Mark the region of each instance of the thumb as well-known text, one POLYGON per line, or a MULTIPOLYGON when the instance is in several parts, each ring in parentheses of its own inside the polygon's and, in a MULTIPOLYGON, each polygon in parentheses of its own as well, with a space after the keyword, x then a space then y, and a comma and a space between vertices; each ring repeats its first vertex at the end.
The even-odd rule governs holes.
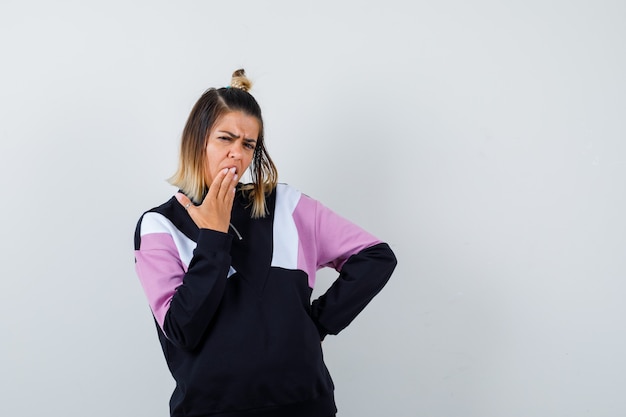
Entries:
POLYGON ((192 205, 193 205, 190 199, 182 193, 179 192, 175 194, 175 197, 180 204, 186 209, 187 209, 192 205))

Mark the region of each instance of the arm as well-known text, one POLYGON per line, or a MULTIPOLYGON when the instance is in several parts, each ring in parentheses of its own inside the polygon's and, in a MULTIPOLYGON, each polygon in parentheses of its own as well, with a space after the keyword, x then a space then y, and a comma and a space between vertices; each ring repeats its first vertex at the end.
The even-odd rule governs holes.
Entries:
POLYGON ((383 287, 390 277, 397 263, 395 256, 386 243, 380 243, 362 250, 348 259, 344 264, 337 279, 325 293, 312 303, 312 315, 322 339, 328 334, 335 335, 349 325, 383 287))
POLYGON ((315 254, 317 269, 325 266, 332 267, 339 272, 339 276, 325 293, 312 303, 311 315, 319 331, 322 340, 327 334, 336 334, 349 325, 383 287, 390 277, 396 265, 397 261, 389 246, 354 224, 343 218, 313 199, 303 195, 294 214, 301 219, 296 222, 302 224, 303 213, 307 213, 309 219, 314 218, 314 224, 306 233, 314 243, 312 250, 315 254))
POLYGON ((192 350, 200 343, 222 298, 230 265, 230 247, 232 239, 228 234, 206 229, 199 230, 197 245, 185 237, 162 215, 155 213, 147 213, 138 225, 135 256, 137 273, 146 294, 155 319, 168 339, 176 345, 184 349, 192 350))
POLYGON ((183 193, 176 194, 176 198, 199 229, 197 244, 187 238, 165 217, 152 213, 145 214, 136 232, 136 269, 148 298, 155 318, 168 339, 183 349, 192 350, 200 343, 222 298, 231 262, 230 251, 232 239, 227 233, 238 177, 234 168, 222 170, 216 175, 202 203, 196 207, 183 193))

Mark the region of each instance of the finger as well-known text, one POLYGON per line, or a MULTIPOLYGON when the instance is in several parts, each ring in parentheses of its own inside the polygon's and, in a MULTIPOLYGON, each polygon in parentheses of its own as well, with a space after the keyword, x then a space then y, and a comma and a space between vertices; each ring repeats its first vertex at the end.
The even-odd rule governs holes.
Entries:
POLYGON ((236 173, 233 176, 231 184, 231 188, 235 189, 238 183, 239 177, 236 173))
POLYGON ((186 209, 190 208, 193 205, 191 201, 188 197, 181 193, 177 193, 176 192, 175 197, 180 204, 186 209))
POLYGON ((221 182, 228 171, 226 168, 217 173, 217 174, 210 185, 206 196, 202 204, 211 204, 210 201, 217 200, 221 182))
POLYGON ((234 200, 234 199, 236 192, 239 178, 237 174, 234 174, 230 186, 230 198, 234 200))
POLYGON ((218 193, 218 200, 225 201, 229 195, 229 193, 232 193, 232 185, 231 185, 233 181, 236 176, 235 172, 235 168, 230 168, 222 180, 218 193))
POLYGON ((236 190, 236 186, 239 178, 235 170, 234 168, 232 176, 231 181, 226 191, 227 191, 227 195, 231 200, 234 198, 234 194, 236 190))
POLYGON ((238 175, 234 173, 232 179, 230 183, 226 188, 226 190, 225 201, 232 210, 232 206, 235 198, 236 191, 236 187, 238 183, 238 175))

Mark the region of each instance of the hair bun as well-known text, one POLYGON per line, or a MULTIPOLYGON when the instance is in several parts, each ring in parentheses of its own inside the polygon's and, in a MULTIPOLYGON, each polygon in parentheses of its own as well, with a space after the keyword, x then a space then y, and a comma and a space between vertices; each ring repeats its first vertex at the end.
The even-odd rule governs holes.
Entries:
POLYGON ((252 86, 252 82, 248 78, 245 73, 245 69, 239 69, 234 71, 232 75, 230 86, 233 88, 237 88, 242 90, 248 92, 252 86))

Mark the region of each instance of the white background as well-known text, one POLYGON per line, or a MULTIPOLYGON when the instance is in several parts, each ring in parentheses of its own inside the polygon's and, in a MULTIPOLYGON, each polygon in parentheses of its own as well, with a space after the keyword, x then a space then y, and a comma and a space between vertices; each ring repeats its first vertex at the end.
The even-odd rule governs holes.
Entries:
MULTIPOLYGON (((327 362, 337 386, 337 401, 341 417, 416 416, 441 417, 626 416, 626 237, 626 3, 621 0, 401 1, 19 1, 2 0, 0 7, 0 176, 3 189, 0 312, 0 416, 166 416, 172 386, 148 307, 134 271, 132 236, 140 213, 168 199, 175 190, 164 181, 175 170, 180 133, 192 105, 207 87, 227 85, 232 70, 244 66, 255 83, 253 93, 264 110, 268 148, 278 166, 281 181, 290 183, 390 243, 400 262, 390 283, 346 331, 324 342, 327 362)), ((319 282, 327 284, 335 275, 323 272, 319 282)))

